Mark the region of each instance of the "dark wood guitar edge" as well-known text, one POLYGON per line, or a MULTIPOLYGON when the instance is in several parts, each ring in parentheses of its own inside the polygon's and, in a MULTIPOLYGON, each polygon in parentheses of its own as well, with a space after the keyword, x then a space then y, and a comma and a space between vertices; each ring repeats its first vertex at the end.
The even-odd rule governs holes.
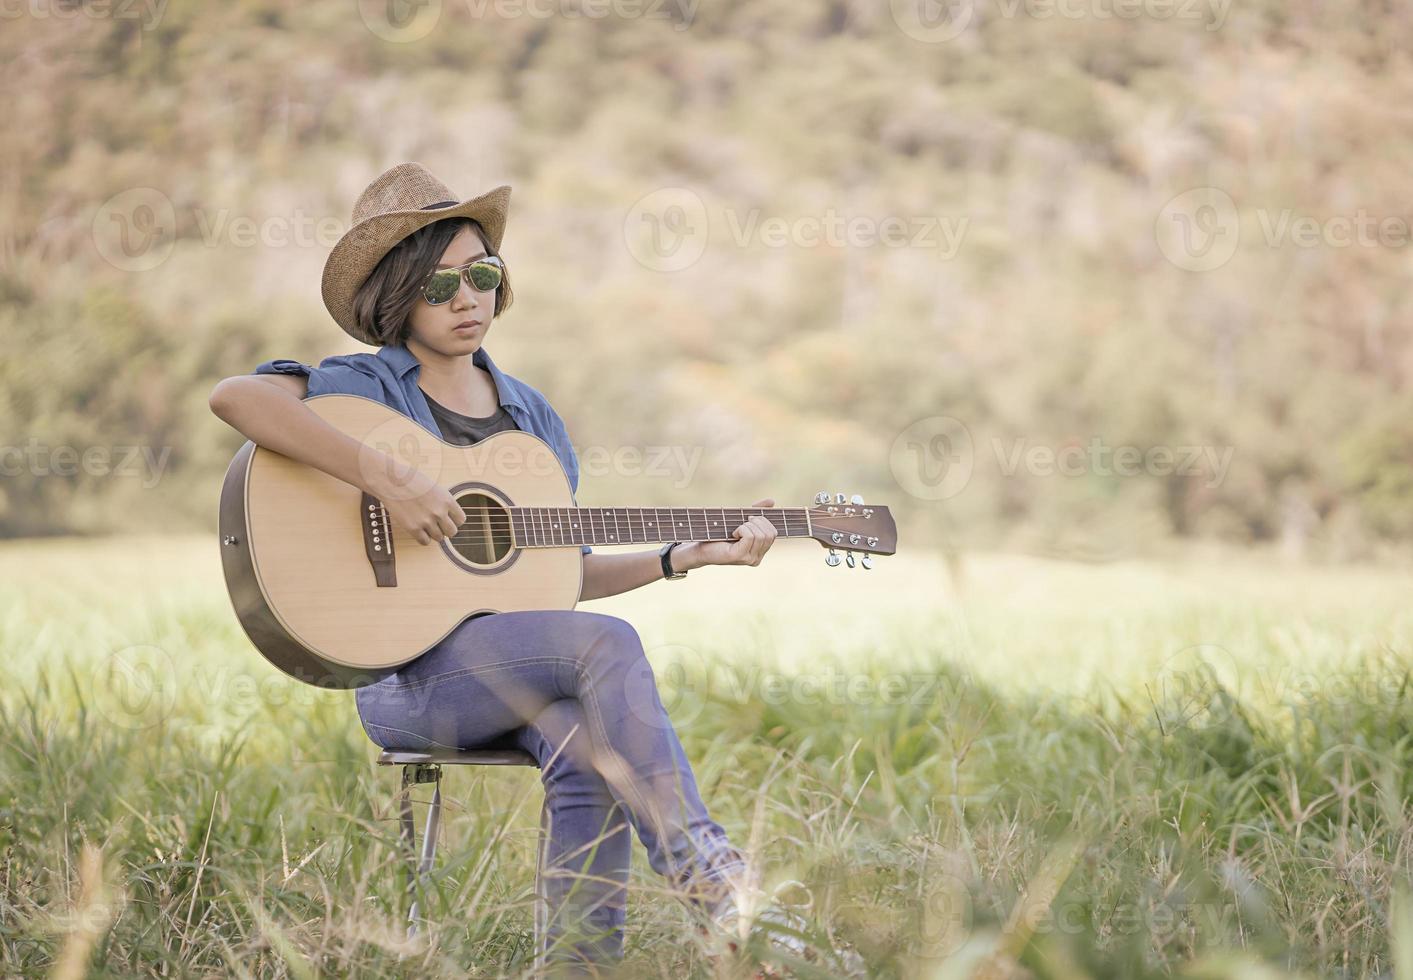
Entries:
POLYGON ((219 504, 218 527, 224 576, 237 618, 254 646, 276 667, 300 681, 328 689, 352 689, 372 684, 396 671, 398 666, 374 669, 349 667, 323 659, 301 643, 284 628, 268 603, 259 585, 249 541, 245 493, 250 464, 257 446, 248 440, 235 455, 224 478, 219 504))

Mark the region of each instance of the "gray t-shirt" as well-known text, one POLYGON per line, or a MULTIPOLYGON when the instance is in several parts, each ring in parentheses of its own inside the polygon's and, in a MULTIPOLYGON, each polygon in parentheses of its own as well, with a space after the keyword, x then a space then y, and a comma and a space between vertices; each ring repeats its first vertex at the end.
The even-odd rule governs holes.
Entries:
POLYGON ((471 445, 496 432, 519 429, 503 406, 498 405, 494 413, 486 417, 470 417, 452 411, 436 402, 423 391, 423 395, 445 441, 454 445, 465 446, 471 445))

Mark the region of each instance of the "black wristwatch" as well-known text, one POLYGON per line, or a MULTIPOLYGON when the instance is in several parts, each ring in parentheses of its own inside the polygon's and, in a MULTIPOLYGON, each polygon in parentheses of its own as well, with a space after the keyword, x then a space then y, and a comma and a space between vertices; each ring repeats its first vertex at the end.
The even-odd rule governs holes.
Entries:
POLYGON ((685 578, 688 572, 684 571, 673 571, 670 561, 670 555, 673 549, 683 542, 678 541, 665 544, 660 551, 660 559, 664 579, 673 580, 685 578))

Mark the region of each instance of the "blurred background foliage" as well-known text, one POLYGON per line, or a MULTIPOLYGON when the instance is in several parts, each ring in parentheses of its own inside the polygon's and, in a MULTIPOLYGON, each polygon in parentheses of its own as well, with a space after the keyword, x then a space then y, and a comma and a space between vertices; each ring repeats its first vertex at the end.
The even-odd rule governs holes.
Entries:
POLYGON ((504 251, 518 299, 485 344, 501 366, 547 393, 578 448, 675 445, 703 450, 691 481, 626 472, 588 477, 580 504, 803 504, 817 489, 844 490, 897 508, 905 546, 998 547, 1101 558, 1207 539, 1336 561, 1400 554, 1413 536, 1409 262, 1405 246, 1273 243, 1263 228, 1288 217, 1409 219, 1407 176, 1413 168, 1413 7, 1374 1, 1243 0, 1204 18, 1007 15, 1007 4, 976 2, 968 28, 944 44, 920 41, 898 26, 905 2, 731 0, 646 7, 656 16, 532 16, 522 4, 445 2, 426 36, 398 43, 379 35, 376 5, 276 0, 170 4, 117 17, 63 2, 5 14, 0 57, 8 104, 0 125, 0 409, 6 446, 141 447, 170 453, 161 476, 54 475, 12 465, 0 483, 0 536, 160 528, 214 529, 218 481, 241 438, 208 412, 214 382, 272 357, 319 358, 360 349, 331 322, 318 296, 321 266, 363 186, 391 164, 416 159, 466 197, 505 181, 515 187, 504 251), (1005 474, 995 448, 1087 446, 1097 438, 1107 447, 1209 447, 1232 455, 1224 477, 1005 474), (1154 224, 1176 194, 1207 185, 1229 193, 1240 213, 1241 244, 1219 269, 1188 272, 1163 256, 1154 224), (752 214, 798 221, 829 214, 966 224, 959 248, 738 240, 752 214), (673 272, 636 260, 624 225, 638 202, 660 188, 685 188, 704 202, 711 232, 701 259, 673 272), (960 419, 974 440, 974 469, 965 489, 943 501, 916 498, 898 483, 898 433, 933 415, 960 419), (149 269, 104 257, 108 202, 132 189, 171 206, 149 269))

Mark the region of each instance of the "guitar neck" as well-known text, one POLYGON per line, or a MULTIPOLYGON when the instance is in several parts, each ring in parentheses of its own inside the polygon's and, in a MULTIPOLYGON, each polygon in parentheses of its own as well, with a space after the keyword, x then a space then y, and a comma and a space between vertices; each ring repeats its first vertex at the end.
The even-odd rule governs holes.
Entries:
POLYGON ((779 537, 810 537, 810 520, 806 508, 742 508, 536 507, 511 506, 497 519, 502 523, 508 519, 515 543, 520 547, 557 547, 569 545, 604 545, 685 541, 730 540, 734 530, 755 515, 763 516, 773 525, 779 537))

